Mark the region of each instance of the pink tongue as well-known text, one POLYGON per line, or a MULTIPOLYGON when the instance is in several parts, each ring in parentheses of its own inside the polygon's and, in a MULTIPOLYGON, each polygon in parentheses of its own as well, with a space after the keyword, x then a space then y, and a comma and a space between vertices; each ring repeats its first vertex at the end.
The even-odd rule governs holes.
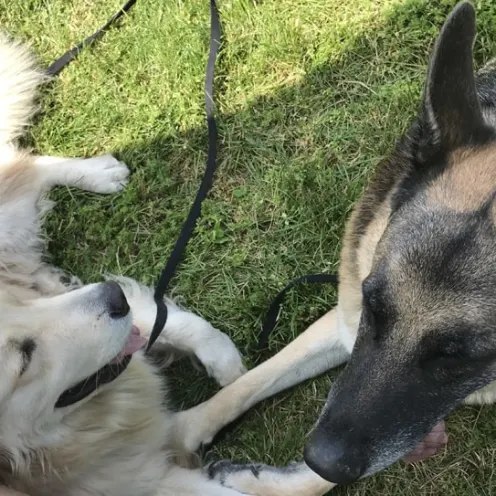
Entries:
POLYGON ((445 431, 445 425, 444 421, 440 421, 432 430, 412 452, 403 458, 404 462, 411 463, 419 461, 429 457, 439 452, 448 442, 448 437, 445 431))
POLYGON ((118 363, 125 357, 133 354, 142 348, 147 344, 147 339, 141 336, 138 327, 133 326, 127 342, 124 348, 116 356, 110 363, 118 363))

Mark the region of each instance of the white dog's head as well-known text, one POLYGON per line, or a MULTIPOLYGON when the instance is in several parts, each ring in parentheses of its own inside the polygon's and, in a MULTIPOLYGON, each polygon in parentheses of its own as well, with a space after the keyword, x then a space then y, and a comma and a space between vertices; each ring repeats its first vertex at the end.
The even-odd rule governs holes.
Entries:
POLYGON ((0 433, 3 446, 36 445, 36 435, 42 433, 45 438, 51 422, 58 422, 71 406, 61 408, 87 395, 92 380, 108 382, 116 378, 124 369, 133 353, 144 346, 145 341, 133 325, 129 306, 119 285, 114 282, 90 285, 58 296, 19 302, 6 292, 0 292, 0 313, 2 321, 0 332, 0 433), (33 439, 14 440, 21 435, 33 436, 33 439), (13 432, 6 432, 5 425, 13 432))

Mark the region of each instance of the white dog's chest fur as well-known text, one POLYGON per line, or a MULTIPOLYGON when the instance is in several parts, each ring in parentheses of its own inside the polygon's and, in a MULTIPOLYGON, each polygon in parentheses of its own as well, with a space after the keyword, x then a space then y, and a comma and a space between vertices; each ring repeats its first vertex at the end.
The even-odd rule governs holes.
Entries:
POLYGON ((129 371, 114 381, 110 388, 66 416, 63 422, 54 427, 55 432, 45 432, 40 435, 61 439, 70 431, 69 444, 58 443, 56 450, 47 453, 46 463, 51 463, 52 471, 59 474, 60 479, 52 476, 48 481, 41 473, 34 473, 29 486, 14 480, 9 481, 13 486, 30 494, 77 496, 99 494, 122 496, 155 494, 156 490, 167 471, 172 445, 173 414, 168 412, 163 404, 165 397, 163 378, 156 375, 152 367, 139 356, 135 356, 129 366, 129 371))

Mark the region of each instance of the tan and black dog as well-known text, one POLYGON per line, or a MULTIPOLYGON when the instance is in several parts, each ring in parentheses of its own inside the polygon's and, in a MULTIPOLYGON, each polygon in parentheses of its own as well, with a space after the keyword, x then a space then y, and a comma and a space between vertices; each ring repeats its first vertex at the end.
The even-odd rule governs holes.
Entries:
MULTIPOLYGON (((216 430, 258 401, 348 360, 348 365, 332 387, 326 404, 304 451, 307 465, 325 479, 343 485, 382 470, 414 450, 414 459, 430 453, 446 441, 443 418, 462 402, 490 403, 496 400, 496 201, 496 63, 474 75, 472 50, 475 34, 475 11, 468 2, 457 6, 445 23, 432 54, 419 116, 372 180, 348 222, 341 258, 339 304, 275 357, 247 373, 194 412, 209 418, 200 425, 211 430, 189 433, 190 448, 209 440, 216 430), (436 445, 430 452, 424 438, 436 445)), ((248 467, 224 462, 212 466, 210 475, 237 489, 250 488, 248 467)), ((285 470, 300 470, 305 483, 296 495, 322 494, 332 487, 300 465, 285 470)), ((264 481, 276 477, 277 470, 262 466, 250 467, 264 481)), ((288 494, 281 488, 269 494, 288 494)))

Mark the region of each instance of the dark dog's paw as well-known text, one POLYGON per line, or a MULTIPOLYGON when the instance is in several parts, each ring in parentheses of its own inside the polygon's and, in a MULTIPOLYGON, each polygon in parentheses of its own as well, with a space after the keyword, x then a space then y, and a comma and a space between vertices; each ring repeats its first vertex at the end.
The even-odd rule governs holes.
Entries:
POLYGON ((214 480, 223 486, 234 489, 243 494, 251 494, 253 484, 252 482, 254 478, 258 479, 260 471, 258 467, 262 467, 262 464, 240 464, 234 463, 228 460, 222 460, 210 463, 204 468, 210 480, 214 480))
POLYGON ((263 468, 263 464, 243 464, 235 463, 229 460, 221 460, 208 464, 205 468, 209 478, 218 481, 224 486, 229 477, 237 474, 244 473, 250 476, 257 478, 259 477, 260 472, 263 468))
POLYGON ((259 479, 261 475, 266 472, 272 474, 285 475, 294 474, 302 470, 303 466, 302 462, 293 462, 284 467, 275 467, 259 463, 236 463, 229 460, 221 460, 208 464, 205 468, 210 479, 216 480, 224 484, 230 476, 242 475, 259 479))
POLYGON ((294 462, 282 467, 276 467, 258 463, 239 464, 226 460, 210 463, 205 468, 208 477, 226 487, 234 489, 245 494, 259 495, 278 494, 278 496, 293 496, 297 494, 304 494, 308 496, 320 496, 327 493, 335 485, 326 481, 313 472, 303 462, 294 462))

